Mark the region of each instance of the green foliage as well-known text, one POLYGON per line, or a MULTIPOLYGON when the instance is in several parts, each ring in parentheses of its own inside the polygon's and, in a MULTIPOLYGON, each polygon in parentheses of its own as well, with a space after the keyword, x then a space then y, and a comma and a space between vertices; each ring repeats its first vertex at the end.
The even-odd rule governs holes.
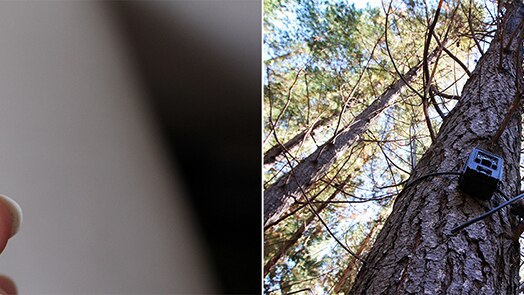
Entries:
MULTIPOLYGON (((377 40, 380 30, 377 25, 378 10, 371 10, 364 12, 338 2, 299 0, 285 3, 272 1, 266 11, 276 12, 264 15, 264 48, 266 64, 266 72, 264 86, 264 99, 266 107, 264 117, 275 121, 280 116, 279 124, 283 129, 292 131, 284 133, 282 140, 287 139, 319 117, 329 117, 339 112, 347 99, 348 92, 356 82, 356 73, 360 73, 369 54, 369 40, 377 40)), ((273 128, 269 121, 265 119, 265 130, 273 128)), ((367 96, 364 101, 370 100, 367 96)))
MULTIPOLYGON (((361 10, 341 0, 265 0, 264 5, 264 45, 263 149, 267 150, 279 142, 283 143, 313 124, 319 118, 331 118, 330 122, 307 137, 303 143, 269 167, 265 167, 264 182, 268 185, 314 151, 320 145, 331 139, 335 132, 351 124, 357 115, 399 78, 392 61, 403 74, 423 59, 422 53, 429 23, 434 17, 437 1, 406 0, 393 2, 387 18, 388 47, 385 42, 386 13, 381 9, 368 7, 361 10)), ((325 200, 339 188, 343 188, 333 200, 339 202, 328 205, 320 214, 324 222, 346 246, 354 251, 361 247, 376 220, 383 220, 402 186, 398 185, 408 178, 412 168, 431 143, 421 103, 421 97, 409 89, 392 105, 381 114, 362 137, 363 141, 345 153, 313 187, 307 194, 317 202, 325 200)), ((315 219, 306 229, 299 241, 295 243, 264 278, 264 291, 269 294, 283 294, 311 287, 315 294, 331 294, 343 271, 352 258, 330 235, 319 220, 315 219)), ((494 23, 482 2, 463 3, 445 0, 435 32, 440 41, 447 41, 447 49, 472 71, 479 53, 471 36, 469 20, 477 38, 489 42, 494 23)), ((457 62, 442 52, 436 65, 430 63, 430 70, 433 74, 432 85, 441 92, 451 95, 460 95, 467 76, 457 62)), ((264 232, 264 262, 268 261, 311 215, 311 210, 306 207, 264 232)), ((456 100, 436 95, 428 110, 433 127, 437 132, 442 121, 436 107, 445 115, 455 106, 456 100)), ((424 93, 423 81, 420 76, 411 86, 420 94, 424 93)), ((430 51, 438 44, 433 38, 430 51)))

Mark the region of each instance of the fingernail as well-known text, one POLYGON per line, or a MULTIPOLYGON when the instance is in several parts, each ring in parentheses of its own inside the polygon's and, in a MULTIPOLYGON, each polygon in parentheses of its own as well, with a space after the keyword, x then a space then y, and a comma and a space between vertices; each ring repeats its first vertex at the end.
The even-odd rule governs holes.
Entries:
POLYGON ((20 206, 17 202, 10 198, 4 195, 0 195, 0 201, 4 203, 8 208, 11 214, 12 220, 12 224, 11 233, 10 237, 14 236, 19 230, 20 227, 23 219, 23 215, 22 210, 20 206))

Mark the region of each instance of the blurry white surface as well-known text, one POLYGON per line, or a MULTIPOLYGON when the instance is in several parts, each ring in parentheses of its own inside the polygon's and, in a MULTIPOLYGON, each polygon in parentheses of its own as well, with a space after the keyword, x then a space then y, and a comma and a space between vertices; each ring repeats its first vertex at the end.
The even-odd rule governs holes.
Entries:
POLYGON ((127 50, 104 5, 99 2, 32 2, 0 2, 0 171, 0 191, 17 200, 24 210, 24 223, 19 233, 9 243, 5 252, 0 257, 0 270, 14 279, 21 294, 47 293, 52 294, 95 293, 212 293, 212 284, 201 252, 183 201, 179 197, 181 192, 169 171, 162 151, 141 100, 143 95, 127 58, 127 50))

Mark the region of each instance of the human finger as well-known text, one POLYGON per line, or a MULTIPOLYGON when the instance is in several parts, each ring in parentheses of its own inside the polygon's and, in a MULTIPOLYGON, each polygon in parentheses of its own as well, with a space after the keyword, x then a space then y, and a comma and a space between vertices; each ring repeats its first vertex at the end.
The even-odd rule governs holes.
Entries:
POLYGON ((0 294, 3 295, 8 295, 17 294, 17 289, 15 283, 8 277, 1 275, 0 276, 0 294))
POLYGON ((0 195, 0 254, 4 249, 8 240, 17 233, 20 227, 22 220, 23 216, 21 208, 14 200, 4 195, 0 195))

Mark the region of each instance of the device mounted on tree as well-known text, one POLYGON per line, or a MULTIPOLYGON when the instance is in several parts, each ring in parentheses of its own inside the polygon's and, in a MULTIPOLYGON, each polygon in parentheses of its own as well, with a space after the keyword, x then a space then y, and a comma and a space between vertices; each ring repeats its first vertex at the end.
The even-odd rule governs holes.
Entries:
POLYGON ((476 198, 483 200, 489 200, 497 189, 503 175, 503 158, 497 155, 478 148, 474 148, 469 157, 466 163, 458 185, 462 191, 476 198))

